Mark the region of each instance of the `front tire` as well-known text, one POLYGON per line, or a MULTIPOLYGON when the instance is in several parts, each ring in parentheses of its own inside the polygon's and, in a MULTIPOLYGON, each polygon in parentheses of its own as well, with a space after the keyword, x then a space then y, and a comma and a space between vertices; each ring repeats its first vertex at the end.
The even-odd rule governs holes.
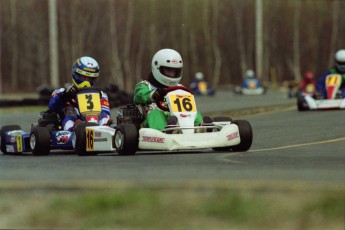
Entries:
POLYGON ((6 132, 16 130, 21 130, 21 127, 18 125, 8 125, 1 127, 0 132, 1 144, 0 149, 1 147, 1 152, 3 152, 5 154, 9 154, 6 149, 6 132))
POLYGON ((46 127, 36 127, 31 131, 30 136, 30 146, 32 150, 33 155, 48 155, 50 151, 51 142, 50 141, 50 133, 48 128, 46 127))
POLYGON ((117 127, 115 133, 115 146, 116 150, 119 154, 120 155, 134 155, 138 148, 139 138, 139 134, 137 129, 135 125, 131 123, 123 123, 118 126, 117 127))
POLYGON ((249 122, 245 120, 236 120, 232 122, 237 125, 239 129, 240 138, 241 140, 240 144, 239 144, 230 148, 234 151, 245 151, 249 150, 252 144, 253 137, 252 128, 249 122))

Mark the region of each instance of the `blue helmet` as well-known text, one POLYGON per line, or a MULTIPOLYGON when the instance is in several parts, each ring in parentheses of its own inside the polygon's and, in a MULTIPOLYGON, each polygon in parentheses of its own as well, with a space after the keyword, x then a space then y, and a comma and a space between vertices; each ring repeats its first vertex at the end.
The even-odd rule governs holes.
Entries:
POLYGON ((84 56, 85 57, 78 58, 74 63, 72 69, 72 79, 73 83, 78 89, 86 87, 91 87, 99 76, 99 66, 96 60, 90 57, 84 56))

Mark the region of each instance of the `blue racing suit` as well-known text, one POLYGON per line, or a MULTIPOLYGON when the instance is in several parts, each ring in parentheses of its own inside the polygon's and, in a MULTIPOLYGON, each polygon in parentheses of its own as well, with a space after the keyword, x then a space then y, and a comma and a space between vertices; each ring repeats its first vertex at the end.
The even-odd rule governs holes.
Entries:
MULTIPOLYGON (((75 121, 78 119, 82 119, 81 115, 77 107, 76 107, 66 100, 64 95, 65 95, 67 90, 65 88, 61 88, 53 91, 48 107, 50 111, 57 113, 61 119, 62 123, 62 126, 64 130, 72 131, 74 126, 75 121)), ((100 115, 98 125, 107 125, 111 118, 110 108, 107 95, 101 91, 102 96, 101 97, 101 104, 102 110, 100 115)), ((71 99, 74 100, 76 99, 71 99)))

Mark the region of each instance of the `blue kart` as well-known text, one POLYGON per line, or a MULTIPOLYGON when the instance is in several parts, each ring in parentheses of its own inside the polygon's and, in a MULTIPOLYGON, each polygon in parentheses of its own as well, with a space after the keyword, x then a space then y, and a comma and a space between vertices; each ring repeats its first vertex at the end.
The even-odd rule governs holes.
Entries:
POLYGON ((37 123, 31 125, 30 133, 26 133, 19 125, 5 125, 0 130, 0 146, 3 154, 19 154, 25 152, 31 152, 35 155, 45 155, 49 154, 50 150, 73 150, 79 155, 91 155, 97 152, 116 151, 113 142, 113 137, 115 132, 114 128, 98 125, 98 117, 101 111, 100 94, 100 90, 90 89, 84 89, 77 92, 75 105, 78 106, 79 111, 84 121, 76 125, 73 131, 67 131, 62 129, 61 125, 61 121, 59 117, 55 112, 47 111, 40 112, 37 123))

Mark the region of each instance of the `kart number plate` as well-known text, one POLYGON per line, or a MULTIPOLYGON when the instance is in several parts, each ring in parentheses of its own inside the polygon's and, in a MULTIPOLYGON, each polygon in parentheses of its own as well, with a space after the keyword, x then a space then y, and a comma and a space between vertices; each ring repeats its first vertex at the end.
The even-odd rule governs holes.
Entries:
POLYGON ((169 97, 171 104, 172 112, 196 112, 196 107, 194 97, 193 95, 186 95, 171 94, 169 97))
POLYGON ((101 112, 101 102, 99 93, 85 93, 81 94, 78 94, 77 97, 78 101, 79 109, 82 114, 86 112, 101 112))
POLYGON ((86 151, 93 151, 94 149, 94 130, 86 128, 86 151))
POLYGON ((200 92, 205 93, 207 93, 207 86, 206 82, 199 82, 198 86, 200 91, 200 92))
POLYGON ((340 86, 341 82, 341 75, 337 74, 331 74, 332 75, 328 75, 326 78, 326 87, 333 86, 340 86))
POLYGON ((16 138, 17 150, 18 152, 22 152, 23 151, 22 140, 22 136, 17 136, 16 138))

